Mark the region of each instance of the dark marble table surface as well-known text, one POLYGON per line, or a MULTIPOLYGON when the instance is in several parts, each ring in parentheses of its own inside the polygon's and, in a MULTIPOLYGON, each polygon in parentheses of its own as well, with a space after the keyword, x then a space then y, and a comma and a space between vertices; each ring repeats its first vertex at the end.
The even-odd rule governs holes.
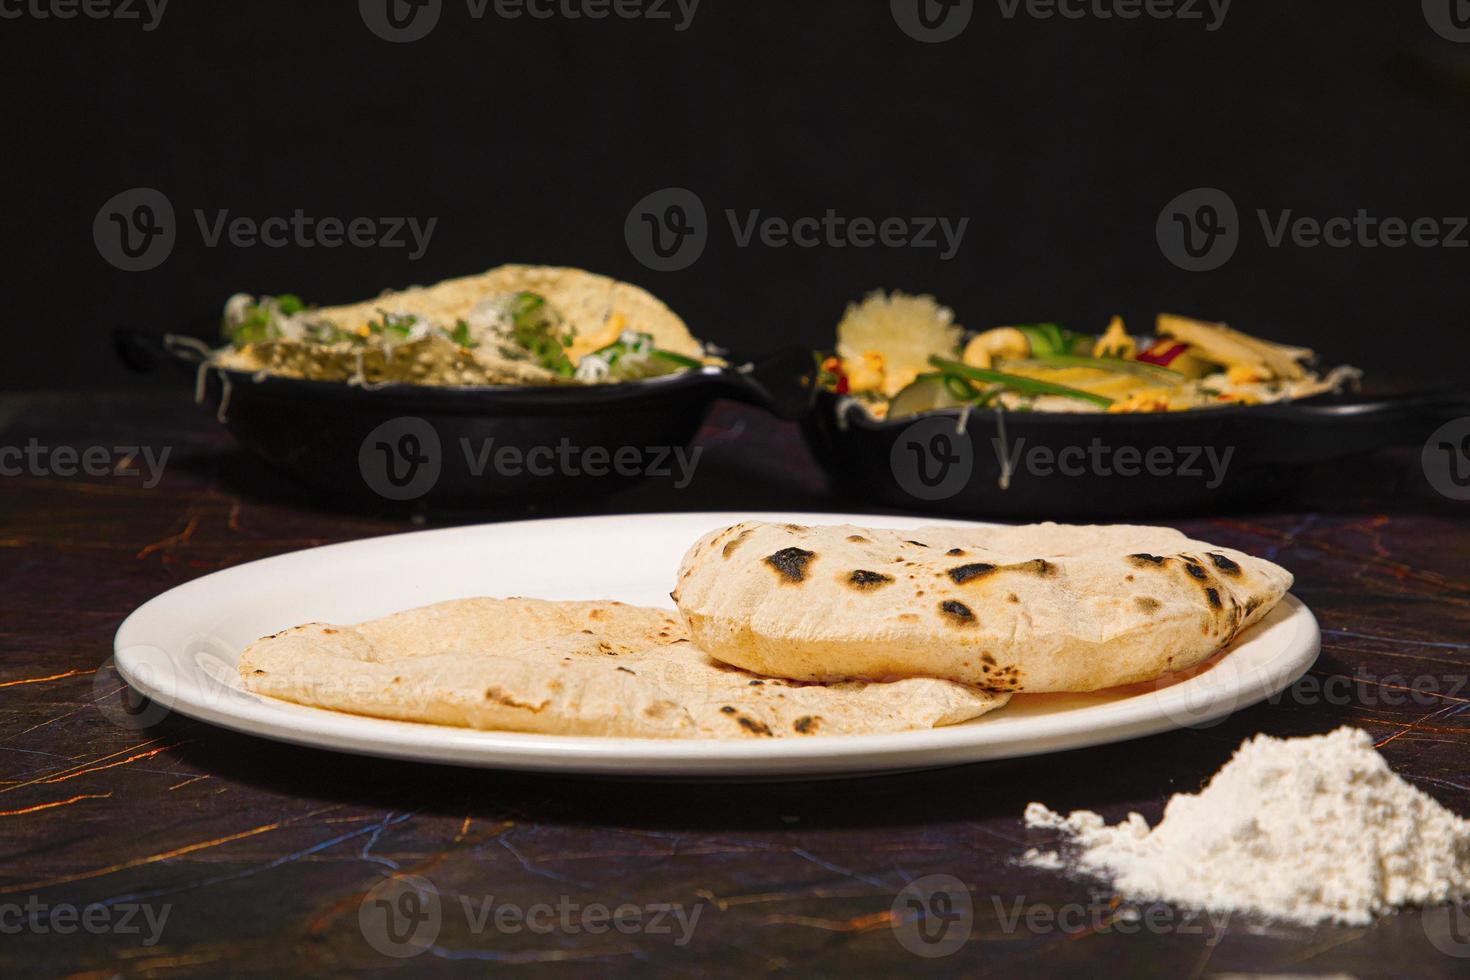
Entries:
MULTIPOLYGON (((1412 450, 1326 467, 1276 510, 1179 522, 1186 531, 1284 563, 1323 626, 1323 655, 1288 694, 1209 726, 1054 756, 877 778, 765 784, 596 780, 394 763, 290 747, 172 716, 144 729, 128 723, 108 661, 115 627, 140 602, 183 581, 266 555, 405 529, 402 523, 329 511, 237 450, 228 435, 185 397, 169 394, 7 396, 0 400, 0 446, 169 447, 169 461, 156 487, 135 476, 0 476, 0 974, 14 976, 338 974, 403 969, 415 974, 887 976, 914 973, 1003 976, 1304 974, 1470 976, 1470 926, 1444 913, 1409 911, 1363 927, 1289 928, 1238 916, 1223 923, 1157 908, 1140 924, 1101 886, 1014 864, 1025 848, 1050 842, 1019 819, 1028 800, 1157 818, 1170 793, 1196 790, 1248 735, 1321 733, 1347 723, 1370 731, 1395 770, 1450 807, 1470 814, 1470 506, 1445 500, 1427 486, 1412 450), (893 906, 907 883, 937 873, 956 877, 969 892, 974 923, 956 950, 936 957, 893 906), (396 874, 428 879, 442 900, 434 945, 416 957, 387 957, 372 903, 396 874), (622 929, 599 918, 598 905, 619 912, 622 929)), ((606 504, 607 511, 866 508, 832 496, 791 427, 733 406, 721 406, 700 435, 707 457, 689 489, 636 488, 606 504)))

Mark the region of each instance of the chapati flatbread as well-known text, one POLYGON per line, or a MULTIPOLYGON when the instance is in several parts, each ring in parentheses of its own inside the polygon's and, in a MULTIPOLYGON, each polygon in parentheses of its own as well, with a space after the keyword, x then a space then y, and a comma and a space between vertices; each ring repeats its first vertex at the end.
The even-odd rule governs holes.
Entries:
POLYGON ((1015 692, 1090 691, 1154 678, 1201 663, 1267 614, 1290 588, 1292 575, 1271 562, 1188 538, 1173 529, 1125 526, 1072 527, 1053 524, 989 528, 927 527, 912 531, 876 530, 850 526, 807 527, 747 522, 704 536, 684 558, 674 596, 696 645, 721 661, 752 671, 803 680, 929 676, 1015 692))
POLYGON ((381 718, 483 729, 558 734, 661 738, 754 738, 890 732, 960 723, 1004 705, 1008 696, 967 685, 925 678, 886 683, 807 684, 757 676, 715 661, 694 647, 676 614, 617 603, 478 598, 444 602, 352 626, 301 625, 255 642, 244 652, 238 670, 249 691, 309 706, 381 718))

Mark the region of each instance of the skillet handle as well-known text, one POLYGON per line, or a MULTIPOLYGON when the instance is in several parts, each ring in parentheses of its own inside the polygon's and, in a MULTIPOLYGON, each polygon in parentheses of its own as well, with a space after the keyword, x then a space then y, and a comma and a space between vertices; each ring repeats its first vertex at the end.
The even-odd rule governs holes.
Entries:
POLYGON ((730 399, 764 409, 782 420, 793 421, 801 419, 811 410, 815 389, 811 382, 814 366, 811 350, 791 346, 745 366, 724 370, 720 376, 723 382, 723 394, 730 399))
POLYGON ((170 362, 182 372, 191 373, 197 365, 208 356, 209 345, 190 333, 165 333, 138 327, 124 325, 113 328, 114 349, 125 366, 138 373, 154 373, 161 362, 170 362))
POLYGON ((1395 446, 1421 445, 1437 427, 1454 420, 1470 416, 1470 391, 1461 387, 1410 394, 1387 396, 1367 401, 1315 404, 1283 404, 1261 407, 1261 418, 1276 418, 1287 428, 1304 429, 1330 440, 1334 450, 1344 454, 1395 446))

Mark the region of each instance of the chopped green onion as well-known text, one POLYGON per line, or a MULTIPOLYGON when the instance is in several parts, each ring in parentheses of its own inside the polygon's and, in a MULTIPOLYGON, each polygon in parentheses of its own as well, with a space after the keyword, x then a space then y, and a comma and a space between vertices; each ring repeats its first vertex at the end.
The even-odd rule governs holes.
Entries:
POLYGON ((1086 401, 1101 407, 1107 407, 1113 404, 1113 400, 1104 396, 1057 384, 991 370, 975 368, 961 363, 936 356, 930 356, 929 363, 945 372, 959 375, 970 380, 982 382, 1026 395, 1052 395, 1086 401))

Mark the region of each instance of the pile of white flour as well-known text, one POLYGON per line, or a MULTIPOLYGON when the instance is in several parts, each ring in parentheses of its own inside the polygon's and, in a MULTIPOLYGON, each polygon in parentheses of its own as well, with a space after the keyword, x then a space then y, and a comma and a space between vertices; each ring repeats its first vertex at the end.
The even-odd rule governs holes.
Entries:
POLYGON ((1142 816, 1132 812, 1125 822, 1109 827, 1098 813, 1077 810, 1065 818, 1037 802, 1027 805, 1026 826, 1064 831, 1074 846, 1064 853, 1028 851, 1022 861, 1039 867, 1069 867, 1107 879, 1123 895, 1208 910, 1254 912, 1272 918, 1310 924, 1328 920, 1360 926, 1397 907, 1447 902, 1470 893, 1470 824, 1394 774, 1364 731, 1345 727, 1327 735, 1284 740, 1262 735, 1246 741, 1200 793, 1173 795, 1160 822, 1152 831, 1142 816))

